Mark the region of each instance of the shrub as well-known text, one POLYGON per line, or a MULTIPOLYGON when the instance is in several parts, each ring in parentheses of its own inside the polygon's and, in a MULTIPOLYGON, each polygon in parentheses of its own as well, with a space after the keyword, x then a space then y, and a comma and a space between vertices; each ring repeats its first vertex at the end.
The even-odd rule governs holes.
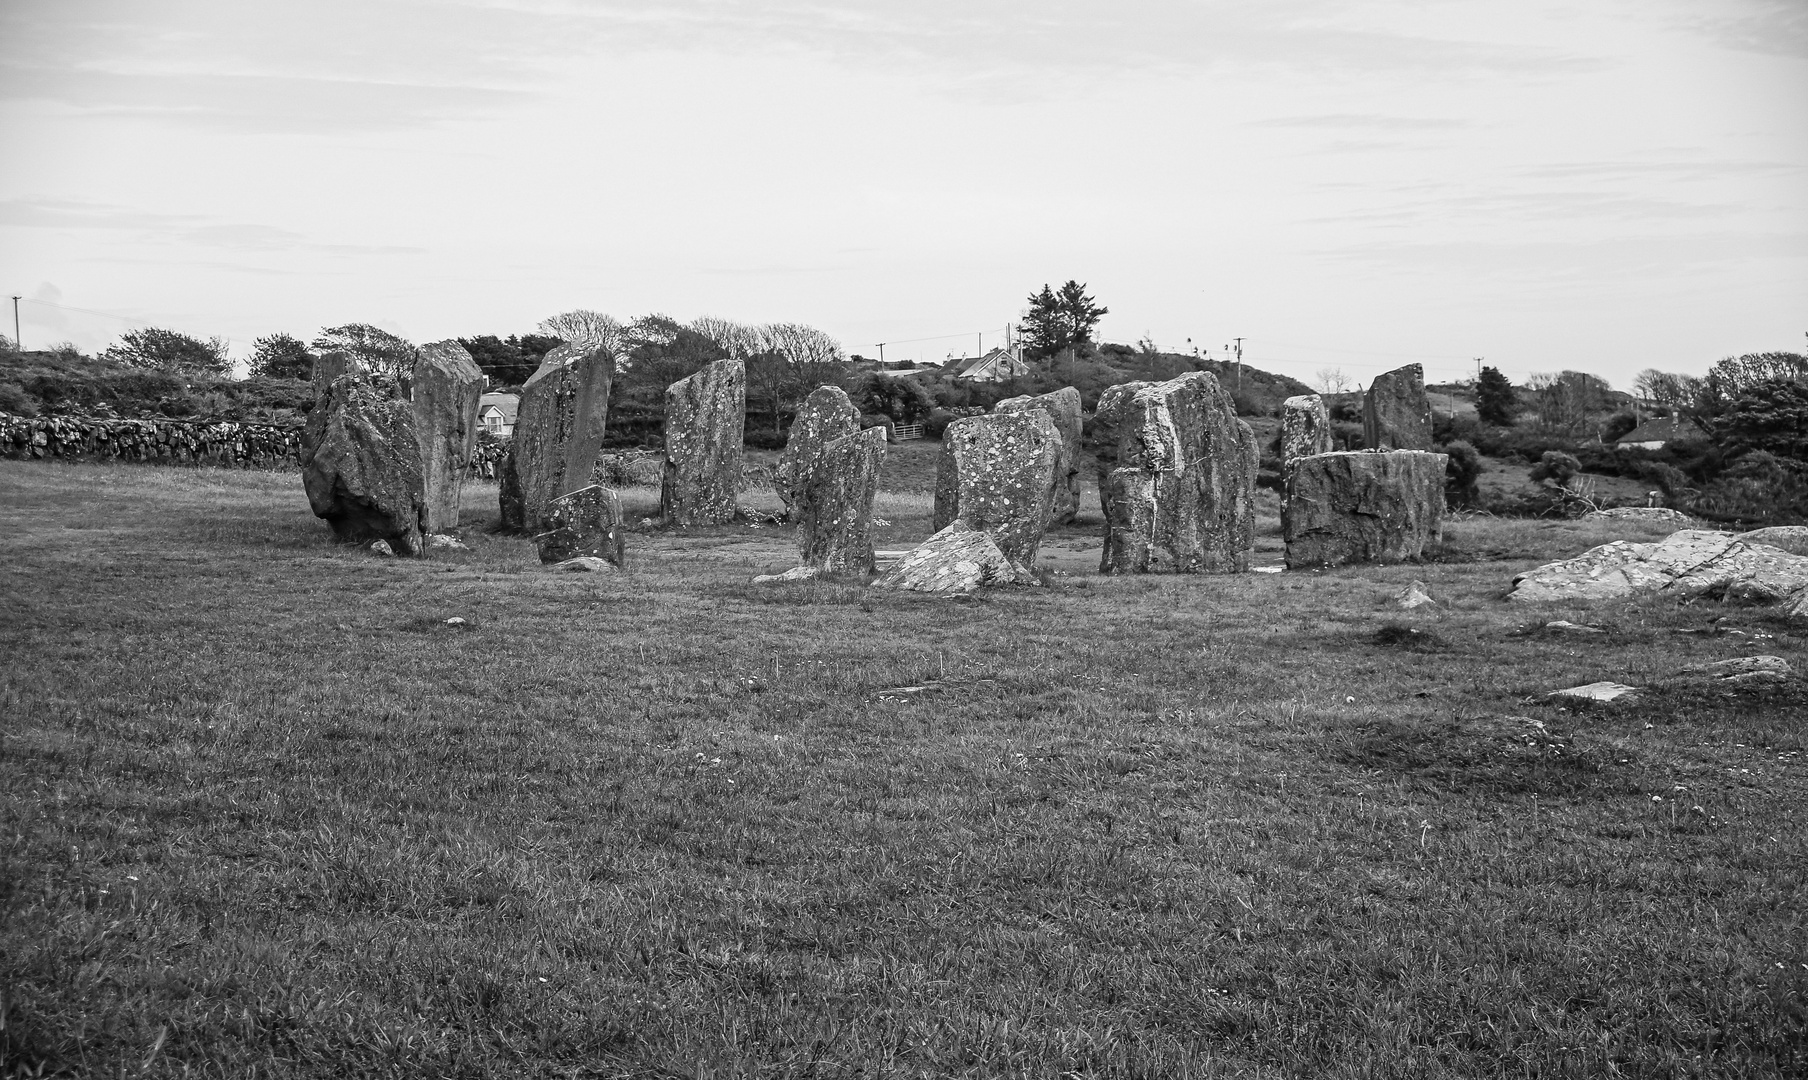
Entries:
POLYGON ((944 407, 938 407, 930 412, 924 423, 925 437, 933 439, 941 439, 950 423, 960 418, 958 414, 944 407))
POLYGON ((0 382, 0 412, 9 413, 16 416, 33 417, 38 414, 37 401, 16 382, 0 382))
POLYGON ((1544 452, 1538 464, 1531 469, 1530 479, 1534 481, 1560 487, 1582 471, 1581 462, 1571 454, 1553 450, 1544 452))
POLYGON ((1447 504, 1453 507, 1468 508, 1479 502, 1478 478, 1481 472, 1481 456, 1474 446, 1465 441, 1457 440, 1441 446, 1439 451, 1448 455, 1445 490, 1447 504))
POLYGON ((774 432, 763 427, 758 430, 745 430, 743 437, 743 446, 747 448, 766 450, 782 450, 788 442, 788 431, 774 432))

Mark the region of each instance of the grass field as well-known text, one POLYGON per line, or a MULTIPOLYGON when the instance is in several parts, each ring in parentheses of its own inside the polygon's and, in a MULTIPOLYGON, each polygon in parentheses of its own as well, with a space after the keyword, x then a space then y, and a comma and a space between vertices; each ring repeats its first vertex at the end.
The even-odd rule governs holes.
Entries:
MULTIPOLYGON (((1050 539, 1050 586, 949 601, 830 582, 755 588, 751 574, 793 564, 783 529, 746 527, 630 536, 631 572, 616 576, 545 573, 526 541, 493 535, 494 488, 470 490, 465 520, 472 551, 426 561, 388 560, 333 545, 290 474, 1 462, 0 909, 0 1071, 11 1075, 624 1077, 1797 1076, 1808 1074, 1808 682, 1803 630, 1757 611, 1659 600, 1530 610, 1500 599, 1513 572, 1649 526, 1467 519, 1452 526, 1440 561, 1421 566, 1190 578, 1097 576, 1096 517, 1050 539), (1758 652, 1785 656, 1799 673, 1781 686, 1703 687, 1683 666, 1758 652), (1634 700, 1560 707, 1545 692, 1605 678, 1649 688, 1634 700), (1417 577, 1442 604, 1429 616, 1391 609, 1387 597, 1417 577), (1543 622, 1592 622, 1606 633, 1565 637, 1543 622)), ((926 536, 929 500, 918 489, 882 495, 887 545, 926 536)), ((1271 504, 1256 561, 1279 561, 1271 504)))

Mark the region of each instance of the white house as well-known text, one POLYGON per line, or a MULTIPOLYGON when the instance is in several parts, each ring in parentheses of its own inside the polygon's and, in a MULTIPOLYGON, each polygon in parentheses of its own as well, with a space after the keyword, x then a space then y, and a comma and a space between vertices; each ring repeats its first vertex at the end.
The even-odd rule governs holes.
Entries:
POLYGON ((505 437, 511 435, 516 422, 519 399, 518 395, 506 393, 485 393, 479 398, 478 421, 482 429, 497 437, 505 437))
POLYGON ((1002 346, 988 351, 980 357, 963 357, 950 361, 942 370, 956 378, 977 381, 1001 381, 1028 373, 1029 365, 1022 359, 1020 347, 1002 346))
POLYGON ((1616 440, 1615 446, 1652 450, 1662 449, 1667 443, 1700 435, 1693 426, 1672 416, 1650 419, 1616 440))

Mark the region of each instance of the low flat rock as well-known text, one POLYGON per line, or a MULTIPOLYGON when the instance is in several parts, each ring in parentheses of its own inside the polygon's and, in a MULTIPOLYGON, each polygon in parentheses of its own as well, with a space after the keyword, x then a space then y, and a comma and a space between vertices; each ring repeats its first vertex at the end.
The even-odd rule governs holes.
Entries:
POLYGON ((811 392, 799 409, 790 427, 786 444, 774 470, 774 489, 786 507, 788 520, 797 521, 797 504, 804 489, 809 483, 824 447, 837 440, 861 432, 860 413, 845 391, 836 386, 824 385, 811 392))
POLYGON ((1370 562, 1392 563, 1421 558, 1442 536, 1446 455, 1402 449, 1388 452, 1338 451, 1295 460, 1287 471, 1282 517, 1287 567, 1300 568, 1370 562))
POLYGON ((1048 416, 1060 434, 1063 445, 1054 465, 1056 477, 1051 500, 1049 524, 1066 524, 1073 521, 1079 510, 1081 491, 1079 461, 1083 423, 1081 392, 1070 386, 1056 391, 1040 395, 1025 395, 1001 400, 994 408, 997 413, 1039 411, 1048 416))
POLYGON ((818 577, 820 572, 815 567, 801 566, 790 569, 778 574, 758 575, 752 579, 752 584, 777 584, 813 580, 818 577))
POLYGON ((533 537, 542 563, 561 563, 580 557, 601 558, 617 566, 624 565, 624 534, 619 496, 615 491, 596 485, 588 486, 551 500, 542 514, 542 524, 547 530, 533 537))
POLYGON ((1612 701, 1624 696, 1637 693, 1640 688, 1608 681, 1597 682, 1550 692, 1547 696, 1570 697, 1602 701, 1612 701))
POLYGON ((580 556, 550 565, 547 569, 564 572, 594 572, 613 573, 619 571, 619 567, 605 559, 592 556, 580 556))
POLYGON ((1808 612, 1808 559, 1730 533, 1702 530, 1682 530, 1651 544, 1617 541, 1595 547, 1574 558, 1546 564, 1516 576, 1508 599, 1520 602, 1596 601, 1663 591, 1684 599, 1710 594, 1738 602, 1785 605, 1789 613, 1808 612))
POLYGON ((1757 655, 1729 659, 1717 662, 1684 668, 1682 674, 1686 676, 1703 677, 1723 682, 1737 683, 1785 681, 1792 673, 1791 667, 1785 659, 1772 655, 1757 655))
POLYGON ((1685 514, 1671 508, 1663 507, 1618 507, 1589 512, 1581 520, 1635 520, 1673 522, 1682 525, 1693 524, 1693 520, 1685 514))
POLYGON ((1395 595, 1392 601, 1393 606, 1405 610, 1411 610, 1427 606, 1437 607, 1437 603, 1430 595, 1426 585, 1419 581, 1414 581, 1395 595))
POLYGON ((966 594, 984 587, 1041 584, 1029 570, 1007 557, 987 532, 956 521, 939 531, 903 557, 873 583, 876 587, 941 594, 966 594))
POLYGON ((1796 525, 1768 527, 1740 534, 1739 539, 1744 542, 1762 544, 1776 548, 1793 555, 1808 556, 1808 526, 1796 525))

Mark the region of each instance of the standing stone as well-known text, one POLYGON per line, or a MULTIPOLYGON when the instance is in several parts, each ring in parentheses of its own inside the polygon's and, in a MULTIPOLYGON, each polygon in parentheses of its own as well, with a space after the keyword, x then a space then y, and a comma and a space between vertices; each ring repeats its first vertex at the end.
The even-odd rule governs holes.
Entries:
POLYGON ((808 472, 793 508, 797 516, 796 538, 802 565, 827 574, 871 574, 875 564, 872 535, 872 510, 886 445, 884 429, 872 428, 844 436, 822 447, 808 472))
POLYGON ((1433 446, 1431 409, 1424 389, 1422 365, 1411 364, 1376 377, 1364 397, 1363 426, 1365 448, 1373 450, 1428 450, 1433 446))
POLYGON ((1362 562, 1397 562, 1419 558, 1442 537, 1446 455, 1421 451, 1392 451, 1333 452, 1296 460, 1287 474, 1287 490, 1282 513, 1287 565, 1291 568, 1330 566, 1362 562))
POLYGON ((1295 459, 1331 452, 1333 445, 1328 409, 1320 395, 1311 394, 1289 397, 1282 404, 1281 458, 1283 470, 1295 459))
POLYGON ((742 470, 745 409, 745 367, 740 359, 718 361, 668 387, 666 396, 665 455, 660 510, 666 524, 684 526, 728 523, 737 515, 736 499, 742 470))
POLYGON ((945 431, 938 466, 933 525, 938 532, 957 521, 989 534, 1008 560, 1032 569, 1049 518, 1056 479, 1056 466, 1062 452, 1062 436, 1051 418, 1040 409, 965 418, 952 422, 945 431))
POLYGON ((1247 571, 1254 544, 1254 490, 1260 452, 1252 429, 1237 417, 1234 401, 1210 372, 1191 372, 1164 383, 1126 383, 1101 398, 1102 425, 1116 432, 1117 444, 1109 470, 1102 463, 1101 498, 1106 520, 1101 573, 1223 573, 1247 571))
POLYGON ((844 390, 831 384, 817 387, 806 399, 790 426, 787 442, 774 471, 774 488, 787 509, 787 518, 794 522, 799 520, 797 506, 801 493, 810 480, 817 460, 828 443, 860 431, 860 413, 844 390))
POLYGON ((1079 457, 1083 423, 1080 392, 1072 386, 1048 394, 1020 396, 999 401, 994 412, 1042 411, 1051 418, 1062 438, 1061 452, 1055 464, 1056 481, 1051 502, 1050 524, 1068 524, 1078 514, 1080 494, 1079 457))
POLYGON ((477 407, 486 381, 482 372, 459 342, 450 340, 424 345, 411 379, 411 399, 423 473, 426 510, 424 529, 429 533, 441 533, 458 526, 462 478, 475 441, 477 407))
POLYGON ((609 393, 613 375, 613 358, 604 347, 588 348, 567 344, 553 349, 523 387, 508 453, 504 457, 499 478, 499 500, 504 528, 532 533, 543 532, 543 517, 552 499, 588 485, 605 434, 609 393))
POLYGON ((365 374, 353 363, 336 367, 343 372, 324 385, 322 394, 308 418, 302 464, 304 486, 314 513, 328 522, 340 540, 358 543, 385 541, 397 555, 422 554, 422 525, 426 510, 420 448, 415 435, 413 409, 395 378, 365 374))
POLYGON ((543 532, 535 536, 534 540, 542 563, 560 563, 579 557, 600 558, 620 568, 624 562, 624 547, 621 506, 617 492, 595 485, 590 485, 550 500, 542 516, 543 532))

